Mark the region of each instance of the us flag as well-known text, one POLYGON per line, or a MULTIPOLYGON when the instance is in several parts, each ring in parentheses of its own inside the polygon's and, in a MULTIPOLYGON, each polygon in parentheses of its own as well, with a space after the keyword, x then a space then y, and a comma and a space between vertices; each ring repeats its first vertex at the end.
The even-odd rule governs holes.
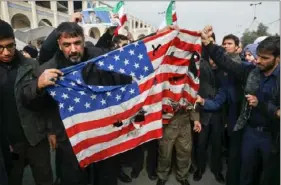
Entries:
POLYGON ((198 33, 186 30, 174 30, 152 36, 101 56, 68 68, 62 69, 64 75, 57 81, 55 86, 49 88, 48 93, 57 101, 60 111, 61 117, 74 152, 81 167, 85 167, 91 163, 102 160, 134 148, 148 141, 162 137, 162 130, 163 118, 165 114, 173 114, 177 109, 169 109, 168 113, 163 112, 163 108, 174 107, 176 103, 179 107, 184 107, 194 102, 198 90, 199 82, 197 73, 199 66, 199 60, 190 60, 194 57, 194 53, 201 53, 201 43, 198 33), (133 83, 121 86, 95 86, 85 84, 82 77, 82 70, 88 63, 94 63, 101 69, 129 75, 133 77, 133 83), (137 121, 136 117, 141 114, 145 118, 141 121, 137 121), (195 71, 190 70, 191 63, 194 63, 195 71), (117 122, 123 123, 119 127, 112 124, 117 122))

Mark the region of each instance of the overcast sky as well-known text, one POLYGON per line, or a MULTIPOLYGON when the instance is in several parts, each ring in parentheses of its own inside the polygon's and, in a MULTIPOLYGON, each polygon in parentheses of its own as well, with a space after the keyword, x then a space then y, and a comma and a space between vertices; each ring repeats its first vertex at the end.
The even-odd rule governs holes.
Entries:
MULTIPOLYGON (((192 30, 202 29, 207 24, 211 24, 214 28, 215 33, 217 37, 217 42, 220 43, 224 35, 231 33, 241 37, 245 29, 251 27, 251 29, 255 29, 259 22, 266 24, 275 21, 277 22, 268 25, 270 33, 280 33, 279 29, 281 20, 277 21, 280 17, 280 1, 262 1, 262 4, 256 6, 256 21, 251 25, 254 15, 254 6, 250 6, 251 3, 258 3, 259 1, 220 1, 176 1, 176 10, 178 18, 178 23, 180 27, 192 30)), ((125 0, 126 10, 129 13, 153 25, 158 26, 163 18, 163 15, 158 14, 158 12, 164 12, 170 1, 127 1, 125 0)), ((104 1, 109 4, 115 5, 117 1, 104 1)))

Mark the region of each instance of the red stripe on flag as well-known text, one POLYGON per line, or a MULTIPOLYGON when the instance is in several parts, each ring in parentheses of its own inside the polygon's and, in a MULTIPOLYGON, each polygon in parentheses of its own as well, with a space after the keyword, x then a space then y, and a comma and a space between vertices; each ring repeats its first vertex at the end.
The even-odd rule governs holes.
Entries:
MULTIPOLYGON (((99 136, 94 137, 86 139, 73 146, 73 150, 75 154, 77 154, 83 150, 95 145, 103 143, 116 139, 121 136, 124 135, 125 135, 132 131, 136 129, 133 125, 133 124, 130 123, 130 124, 124 127, 120 130, 115 131, 111 133, 106 134, 99 136)), ((162 118, 162 112, 160 111, 158 112, 152 113, 145 116, 145 120, 143 124, 142 124, 143 126, 148 124, 154 121, 161 120, 162 118)))
POLYGON ((177 37, 175 37, 174 42, 173 41, 172 45, 184 51, 192 52, 196 52, 201 53, 201 45, 199 44, 188 43, 184 41, 182 41, 177 37))
POLYGON ((178 102, 181 98, 185 98, 189 102, 193 104, 195 99, 197 98, 193 98, 190 94, 185 91, 184 91, 180 93, 175 93, 169 90, 164 90, 163 93, 163 98, 168 98, 174 101, 178 102))
MULTIPOLYGON (((150 60, 153 64, 153 61, 161 57, 166 54, 168 50, 171 45, 171 43, 172 41, 169 42, 163 45, 159 46, 160 47, 156 50, 153 50, 147 53, 150 60)), ((156 48, 159 47, 155 45, 154 47, 156 48)))
POLYGON ((138 112, 143 106, 152 104, 161 101, 162 97, 162 93, 159 93, 157 94, 146 97, 148 98, 143 102, 134 106, 132 109, 124 111, 124 112, 108 117, 103 118, 98 120, 94 120, 80 123, 76 123, 76 124, 66 129, 67 134, 69 138, 81 132, 89 130, 103 127, 111 125, 119 120, 121 121, 122 120, 126 119, 131 116, 132 116, 138 112))
POLYGON ((175 22, 177 21, 177 16, 175 12, 172 16, 172 21, 175 22))
POLYGON ((190 63, 189 59, 180 58, 173 56, 167 56, 164 61, 160 64, 163 64, 161 65, 168 64, 176 66, 189 66, 190 63))
POLYGON ((173 79, 183 77, 185 78, 185 83, 189 84, 190 87, 194 89, 194 91, 197 91, 199 88, 199 84, 195 83, 194 80, 192 80, 190 76, 184 74, 172 73, 161 73, 157 75, 156 74, 155 78, 152 78, 148 80, 144 83, 139 85, 139 88, 142 89, 141 93, 145 91, 150 89, 151 87, 148 85, 146 84, 150 83, 159 84, 168 81, 176 81, 173 79))
POLYGON ((189 35, 197 37, 201 37, 201 34, 199 32, 193 31, 188 30, 180 29, 180 32, 183 33, 189 34, 189 35))
POLYGON ((137 146, 141 144, 149 141, 155 139, 161 138, 162 136, 162 128, 160 129, 154 130, 149 132, 144 135, 134 139, 132 139, 126 142, 124 142, 120 144, 109 148, 84 159, 80 161, 80 166, 83 167, 84 167, 93 162, 99 161, 104 159, 126 151, 132 149, 137 146))

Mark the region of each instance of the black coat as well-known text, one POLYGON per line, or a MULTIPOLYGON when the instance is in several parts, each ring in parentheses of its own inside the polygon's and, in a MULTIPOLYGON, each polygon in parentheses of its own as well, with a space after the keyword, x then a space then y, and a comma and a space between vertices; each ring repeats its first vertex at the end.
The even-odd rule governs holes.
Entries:
MULTIPOLYGON (((200 87, 198 93, 202 98, 207 99, 213 99, 215 96, 217 92, 219 87, 221 86, 220 81, 219 79, 223 78, 223 73, 222 71, 218 69, 214 70, 211 67, 211 66, 208 61, 207 61, 203 59, 200 62, 200 77, 199 75, 200 81, 200 87)), ((203 106, 202 109, 200 111, 200 119, 201 123, 205 125, 209 124, 210 119, 212 115, 212 112, 207 112, 203 110, 203 106)))

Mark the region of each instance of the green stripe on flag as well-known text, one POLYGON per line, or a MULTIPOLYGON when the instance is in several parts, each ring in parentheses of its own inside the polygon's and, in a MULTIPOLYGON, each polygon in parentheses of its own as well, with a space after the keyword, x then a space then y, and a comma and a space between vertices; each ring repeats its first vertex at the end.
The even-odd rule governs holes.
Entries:
POLYGON ((124 1, 119 1, 113 9, 113 11, 112 9, 113 13, 117 14, 120 9, 124 4, 124 1))
POLYGON ((172 15, 173 11, 173 5, 175 2, 176 1, 171 1, 166 11, 166 24, 168 25, 172 25, 173 23, 172 15))

